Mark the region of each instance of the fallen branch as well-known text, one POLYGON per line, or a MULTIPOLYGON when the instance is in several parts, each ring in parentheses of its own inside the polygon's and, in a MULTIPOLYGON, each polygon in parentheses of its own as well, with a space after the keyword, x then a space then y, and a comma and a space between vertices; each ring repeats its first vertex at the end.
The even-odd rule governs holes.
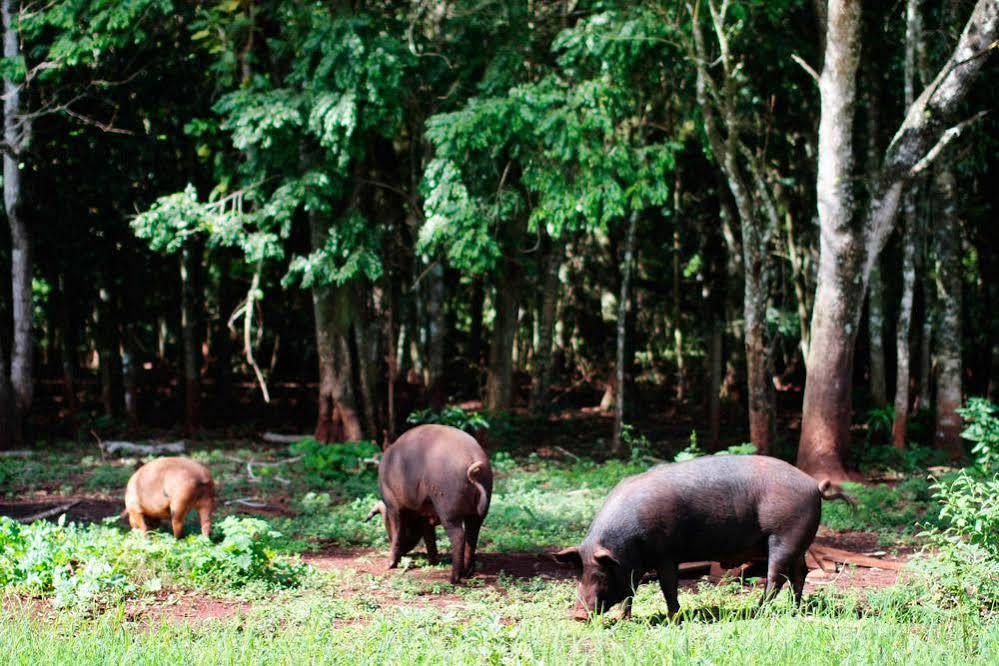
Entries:
POLYGON ((292 444, 311 437, 309 434, 297 435, 287 435, 269 432, 266 432, 261 435, 262 440, 269 443, 280 444, 292 444))
POLYGON ((122 452, 135 455, 160 455, 168 453, 173 454, 179 454, 185 452, 186 448, 186 442, 182 440, 179 441, 156 444, 140 444, 124 441, 106 441, 101 444, 103 451, 109 454, 116 454, 122 452))
POLYGON ((256 509, 275 508, 268 504, 261 502, 252 501, 252 498, 236 498, 238 499, 229 500, 224 503, 228 506, 234 504, 256 509))
POLYGON ((823 570, 827 571, 826 567, 820 565, 823 560, 834 563, 847 564, 862 567, 897 571, 903 568, 904 562, 884 560, 828 546, 813 544, 809 550, 809 554, 818 562, 823 570))
POLYGON ((76 505, 80 503, 80 500, 75 500, 70 502, 48 509, 32 515, 17 519, 19 522, 28 523, 47 518, 64 513, 76 505))
POLYGON ((13 458, 28 458, 34 455, 34 451, 30 450, 11 450, 7 451, 0 451, 0 457, 13 458))
POLYGON ((554 446, 553 448, 561 453, 566 456, 571 458, 576 461, 581 460, 579 456, 575 454, 560 446, 554 446))

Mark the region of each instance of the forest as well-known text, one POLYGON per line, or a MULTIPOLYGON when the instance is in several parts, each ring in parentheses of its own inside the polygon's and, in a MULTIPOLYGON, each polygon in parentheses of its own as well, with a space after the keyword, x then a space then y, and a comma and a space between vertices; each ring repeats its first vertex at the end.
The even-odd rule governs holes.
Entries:
POLYGON ((757 663, 745 643, 765 644, 776 662, 995 663, 999 650, 999 246, 993 225, 999 217, 999 0, 647 0, 48 0, 2 0, 3 208, 10 234, 0 234, 0 638, 0 649, 29 663, 203 661, 437 663, 608 662, 757 663), (627 474, 716 453, 776 456, 849 497, 851 505, 825 501, 801 609, 788 602, 754 613, 765 572, 680 566, 683 625, 648 586, 635 593, 642 624, 560 625, 575 596, 572 571, 551 562, 553 552, 581 540, 608 491, 627 474), (471 433, 487 453, 497 484, 481 541, 480 576, 459 586, 435 560, 405 557, 402 575, 381 568, 388 547, 380 521, 363 522, 379 494, 377 459, 400 435, 419 424, 446 424, 471 433), (131 472, 163 451, 187 454, 212 470, 218 499, 212 538, 130 534, 117 517, 131 472), (159 627, 159 641, 132 627, 159 627))

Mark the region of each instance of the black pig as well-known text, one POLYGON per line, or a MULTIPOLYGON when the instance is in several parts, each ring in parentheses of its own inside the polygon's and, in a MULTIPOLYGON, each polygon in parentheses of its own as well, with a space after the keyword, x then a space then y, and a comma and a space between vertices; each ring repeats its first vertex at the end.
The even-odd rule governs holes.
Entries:
POLYGON ((474 572, 475 556, 480 529, 488 511, 492 489, 492 472, 486 454, 473 437, 454 427, 428 424, 416 427, 403 434, 387 449, 379 465, 379 484, 382 498, 367 518, 382 512, 391 545, 389 568, 394 568, 405 554, 414 548, 422 538, 425 542, 429 561, 436 564, 437 556, 435 525, 442 524, 450 537, 452 549, 452 570, 450 579, 453 584, 474 572))
POLYGON ((646 571, 656 570, 671 618, 678 612, 678 564, 689 561, 712 560, 730 568, 755 558, 766 558, 768 565, 763 602, 777 593, 786 578, 790 580, 796 601, 800 602, 806 571, 805 553, 813 541, 821 516, 821 500, 842 496, 786 462, 766 456, 706 456, 681 463, 658 466, 642 474, 626 478, 613 489, 579 548, 568 548, 556 554, 558 561, 575 564, 582 572, 574 618, 583 620, 623 601, 625 618, 630 616, 633 592, 646 571))

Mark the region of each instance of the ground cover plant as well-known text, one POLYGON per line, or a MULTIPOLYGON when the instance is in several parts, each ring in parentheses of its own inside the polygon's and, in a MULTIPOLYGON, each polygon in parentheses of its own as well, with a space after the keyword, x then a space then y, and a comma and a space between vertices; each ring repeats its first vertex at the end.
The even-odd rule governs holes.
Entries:
MULTIPOLYGON (((803 607, 794 609, 788 594, 760 610, 756 580, 688 580, 681 585, 681 617, 670 623, 655 581, 639 588, 634 619, 625 623, 612 614, 580 624, 566 617, 576 591, 573 573, 554 564, 547 553, 580 540, 607 493, 619 480, 667 460, 709 455, 693 442, 667 453, 645 442, 631 459, 599 461, 566 452, 548 456, 492 451, 497 488, 481 540, 481 572, 460 586, 447 583, 447 562, 431 567, 418 547, 391 575, 384 570, 387 548, 381 522, 364 520, 378 493, 369 444, 325 446, 308 440, 288 446, 251 447, 245 442, 202 442, 192 455, 211 464, 220 482, 220 505, 212 540, 190 535, 178 543, 163 531, 144 539, 113 518, 94 523, 0 521, 0 580, 4 591, 0 647, 18 663, 119 662, 165 663, 181 658, 187 662, 330 663, 524 663, 758 663, 764 653, 768 663, 989 663, 999 656, 999 552, 995 540, 996 479, 989 475, 989 449, 967 470, 949 470, 933 479, 926 468, 900 466, 901 481, 847 484, 858 506, 826 502, 819 539, 823 543, 862 543, 909 563, 899 576, 886 579, 851 568, 827 578, 810 576, 803 607), (245 496, 267 507, 224 502, 245 496)), ((136 461, 105 460, 55 451, 40 466, 20 458, 0 459, 6 479, 25 478, 7 487, 17 495, 34 486, 74 496, 121 498, 120 478, 136 461)), ((717 453, 749 454, 752 447, 735 446, 717 453)))

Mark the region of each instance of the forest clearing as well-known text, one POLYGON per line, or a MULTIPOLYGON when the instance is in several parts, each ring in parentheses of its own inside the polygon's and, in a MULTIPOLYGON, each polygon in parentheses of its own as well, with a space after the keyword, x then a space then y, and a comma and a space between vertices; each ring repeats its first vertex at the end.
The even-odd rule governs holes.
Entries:
POLYGON ((0 658, 13 663, 679 663, 742 664, 999 663, 999 168, 999 0, 689 0, 364 0, 51 0, 2 0, 3 212, 10 233, 0 235, 0 658))

